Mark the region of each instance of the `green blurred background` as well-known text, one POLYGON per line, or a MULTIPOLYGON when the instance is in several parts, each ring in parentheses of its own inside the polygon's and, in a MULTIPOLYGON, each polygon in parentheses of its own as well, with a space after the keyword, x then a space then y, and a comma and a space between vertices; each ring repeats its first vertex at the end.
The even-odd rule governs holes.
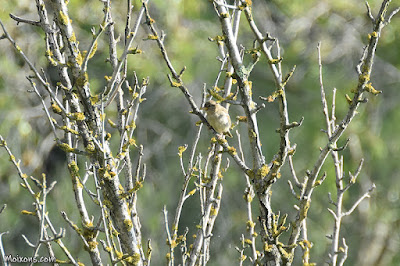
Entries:
MULTIPOLYGON (((330 103, 333 88, 337 88, 336 118, 340 121, 346 112, 347 104, 344 97, 358 83, 355 70, 372 25, 366 15, 365 3, 361 1, 276 0, 272 1, 254 1, 254 16, 260 30, 279 38, 285 74, 296 64, 296 70, 287 87, 290 120, 294 121, 304 117, 303 126, 291 131, 291 143, 298 143, 294 162, 298 176, 303 177, 306 170, 312 167, 319 153, 319 148, 327 143, 325 134, 319 130, 325 127, 321 109, 316 45, 321 40, 322 48, 324 85, 330 103)), ((400 260, 399 215, 400 174, 398 164, 400 158, 399 118, 400 17, 396 16, 384 30, 379 43, 371 80, 375 88, 384 91, 378 97, 366 95, 370 102, 362 106, 339 145, 350 137, 349 147, 343 152, 345 173, 355 170, 361 158, 366 159, 357 183, 346 193, 344 206, 348 209, 374 182, 377 187, 370 199, 365 200, 351 216, 344 218, 341 235, 346 238, 349 249, 348 265, 397 265, 400 260)), ((189 113, 189 107, 180 90, 170 87, 166 76, 168 72, 155 43, 142 40, 149 31, 142 25, 134 45, 143 50, 143 54, 129 57, 129 73, 136 71, 139 78, 150 77, 150 84, 140 109, 135 136, 137 142, 144 145, 144 160, 147 165, 147 175, 144 187, 139 192, 138 212, 141 218, 143 239, 151 238, 154 250, 153 265, 164 265, 166 249, 162 210, 164 204, 172 216, 183 179, 179 166, 178 147, 185 144, 191 145, 197 119, 189 113)), ((33 93, 28 93, 30 86, 25 77, 31 74, 27 66, 6 40, 0 40, 0 134, 5 137, 16 157, 21 158, 24 172, 39 177, 44 171, 50 180, 59 182, 47 200, 50 216, 57 228, 64 227, 67 231, 65 244, 84 263, 90 262, 78 238, 61 217, 60 210, 66 211, 72 220, 79 222, 63 153, 55 147, 48 123, 38 99, 33 93)), ((220 66, 217 47, 206 38, 221 34, 219 22, 209 1, 171 0, 151 0, 149 8, 158 28, 166 33, 165 44, 176 70, 186 65, 184 80, 199 105, 204 82, 210 88, 214 83, 220 66)), ((246 227, 245 203, 242 197, 245 186, 245 179, 233 162, 223 178, 224 190, 221 209, 215 225, 210 265, 235 265, 239 256, 235 249, 240 243, 239 239, 246 227)), ((31 255, 20 234, 24 234, 34 242, 38 234, 35 217, 23 217, 19 211, 32 208, 30 196, 19 185, 20 181, 4 150, 0 150, 0 205, 5 203, 9 206, 0 216, 0 232, 11 231, 2 238, 7 254, 31 255)), ((9 12, 25 18, 38 19, 34 0, 3 1, 0 10, 0 18, 18 44, 35 65, 48 71, 50 80, 54 83, 55 71, 46 62, 43 31, 23 23, 18 25, 8 17, 9 12)), ((314 243, 311 253, 311 261, 324 264, 331 242, 324 236, 331 233, 333 220, 326 208, 330 207, 327 195, 336 191, 331 157, 323 168, 328 174, 327 180, 315 190, 308 222, 310 240, 314 243)), ((101 1, 69 1, 69 12, 82 50, 86 50, 91 41, 90 28, 99 25, 103 17, 101 1)), ((258 115, 263 150, 268 162, 279 148, 278 136, 274 130, 279 126, 278 103, 269 103, 258 115)), ((100 91, 106 84, 103 76, 112 74, 110 65, 104 62, 108 55, 106 36, 100 38, 97 53, 89 63, 89 75, 92 92, 100 91)), ((289 215, 289 219, 295 219, 295 203, 286 181, 291 178, 286 165, 279 180, 273 187, 273 209, 289 215)), ((254 97, 270 95, 274 89, 274 83, 266 61, 263 57, 251 75, 254 97)), ((189 244, 200 218, 197 196, 190 199, 184 207, 180 228, 189 227, 189 244)), ((117 34, 124 36, 126 1, 116 0, 111 3, 117 34)), ((243 16, 238 43, 250 49, 254 38, 243 16)), ((199 146, 200 153, 206 154, 211 133, 203 132, 199 146)), ((244 125, 236 127, 241 132, 246 154, 249 154, 244 125)), ((370 1, 373 14, 377 13, 381 1, 370 1)), ((236 106, 230 108, 231 117, 242 114, 242 110, 236 106)), ((392 1, 391 9, 400 6, 400 0, 392 1)), ((134 10, 135 18, 139 7, 139 1, 133 1, 136 6, 134 10)), ((132 150, 133 160, 136 161, 136 151, 132 150)), ((258 211, 255 203, 255 219, 258 211)), ((298 255, 296 265, 301 263, 298 255)))

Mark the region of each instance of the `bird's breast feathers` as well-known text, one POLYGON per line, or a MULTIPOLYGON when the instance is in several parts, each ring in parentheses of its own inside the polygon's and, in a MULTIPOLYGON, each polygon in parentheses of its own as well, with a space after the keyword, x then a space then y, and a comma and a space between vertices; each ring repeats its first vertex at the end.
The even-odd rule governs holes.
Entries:
POLYGON ((231 125, 231 121, 228 114, 223 114, 217 115, 215 114, 211 116, 210 115, 209 119, 214 129, 219 133, 223 133, 229 130, 229 129, 231 125))

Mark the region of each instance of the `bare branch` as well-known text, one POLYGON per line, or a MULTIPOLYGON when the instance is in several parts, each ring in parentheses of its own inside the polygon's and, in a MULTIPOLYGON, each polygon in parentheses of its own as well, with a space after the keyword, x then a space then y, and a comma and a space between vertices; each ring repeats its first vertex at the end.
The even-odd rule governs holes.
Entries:
POLYGON ((10 13, 9 16, 17 22, 17 26, 20 23, 24 23, 29 24, 35 26, 41 26, 41 25, 40 21, 36 21, 22 18, 17 16, 10 13))
POLYGON ((297 199, 299 199, 299 197, 296 192, 295 192, 292 184, 290 180, 287 181, 291 192, 293 196, 297 199))
POLYGON ((385 25, 389 24, 390 23, 393 16, 397 14, 400 10, 400 7, 397 8, 393 11, 391 13, 385 21, 385 25))
POLYGON ((336 214, 332 209, 328 208, 326 209, 331 213, 335 220, 335 221, 339 220, 339 219, 336 214))
POLYGON ((347 244, 346 245, 346 241, 345 238, 342 238, 343 248, 342 246, 341 250, 343 254, 338 264, 340 266, 344 265, 345 260, 346 261, 348 254, 348 248, 349 248, 347 244))
POLYGON ((294 166, 293 161, 293 155, 289 155, 289 160, 288 158, 290 170, 293 178, 295 182, 296 187, 300 188, 302 187, 297 176, 294 166))
POLYGON ((3 205, 0 209, 0 214, 6 209, 7 205, 8 204, 3 204, 3 205))
POLYGON ((330 203, 335 206, 337 206, 337 204, 333 201, 332 196, 330 192, 328 192, 328 196, 329 202, 330 203))
POLYGON ((347 216, 351 214, 365 198, 369 198, 371 195, 372 191, 376 188, 375 184, 372 184, 371 188, 360 197, 353 205, 348 211, 343 213, 342 216, 347 216))
MULTIPOLYGON (((5 255, 6 257, 5 252, 3 244, 2 238, 4 234, 8 234, 9 232, 8 231, 4 232, 1 232, 0 235, 0 250, 1 258, 4 264, 4 266, 8 266, 10 265, 6 259, 5 257, 5 255)), ((4 207, 3 208, 4 210, 4 207)))
POLYGON ((36 245, 32 244, 23 233, 22 235, 23 239, 24 239, 28 246, 33 247, 31 248, 36 248, 36 245))
POLYGON ((61 103, 59 101, 57 97, 51 88, 48 82, 46 82, 44 78, 40 75, 39 71, 35 68, 34 64, 32 63, 13 39, 9 34, 3 24, 1 20, 0 19, 0 24, 3 30, 4 34, 4 36, 8 39, 15 49, 22 57, 27 64, 28 64, 30 68, 34 73, 36 77, 41 83, 47 91, 51 96, 52 98, 58 105, 61 109, 64 114, 66 114, 67 113, 65 109, 61 103))
POLYGON ((319 42, 317 46, 318 56, 319 74, 320 90, 321 94, 322 108, 325 119, 326 127, 326 131, 329 138, 331 137, 331 122, 329 116, 329 112, 326 97, 324 88, 323 84, 322 69, 322 62, 320 49, 321 47, 321 42, 319 42))
MULTIPOLYGON (((138 31, 138 28, 142 19, 144 12, 144 8, 143 6, 140 10, 134 26, 130 33, 131 35, 128 42, 125 46, 123 53, 119 59, 119 62, 117 66, 114 70, 112 76, 112 77, 107 86, 107 87, 103 93, 106 99, 108 95, 112 95, 114 94, 114 90, 119 89, 114 87, 117 80, 118 75, 121 70, 122 66, 125 62, 125 59, 129 53, 129 49, 132 45, 133 41, 135 38, 138 31)), ((144 0, 142 5, 145 5, 148 1, 149 0, 144 0)))
POLYGON ((334 148, 331 150, 336 151, 341 151, 345 149, 346 149, 347 146, 350 140, 351 139, 347 138, 345 144, 343 146, 334 148))
POLYGON ((106 25, 100 25, 99 32, 98 30, 97 34, 94 33, 95 29, 94 28, 92 29, 93 39, 91 44, 90 45, 82 64, 82 71, 85 72, 87 71, 87 65, 90 58, 93 57, 93 56, 97 49, 97 44, 98 40, 102 33, 103 33, 104 29, 108 27, 108 24, 104 24, 106 25))
POLYGON ((365 3, 366 4, 367 12, 368 17, 369 17, 373 24, 375 24, 375 19, 373 15, 372 14, 371 9, 367 0, 365 3))
POLYGON ((355 173, 354 174, 354 175, 349 172, 349 184, 355 183, 355 182, 361 171, 364 161, 364 159, 361 159, 361 160, 358 167, 357 168, 355 173))

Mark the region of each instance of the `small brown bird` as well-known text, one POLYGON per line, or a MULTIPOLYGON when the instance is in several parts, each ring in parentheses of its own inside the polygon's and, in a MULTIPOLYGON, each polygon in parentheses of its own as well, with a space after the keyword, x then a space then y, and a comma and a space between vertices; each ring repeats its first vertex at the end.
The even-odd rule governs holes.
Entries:
POLYGON ((224 134, 232 138, 233 137, 229 130, 231 126, 231 120, 229 115, 228 110, 219 104, 212 100, 211 100, 207 102, 206 102, 202 110, 205 110, 207 114, 207 120, 217 133, 224 134))

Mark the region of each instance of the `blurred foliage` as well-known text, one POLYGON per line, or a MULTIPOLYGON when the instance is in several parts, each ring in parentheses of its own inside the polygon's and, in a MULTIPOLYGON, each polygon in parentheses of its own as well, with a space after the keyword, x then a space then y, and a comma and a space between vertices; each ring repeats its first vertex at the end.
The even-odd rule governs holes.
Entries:
MULTIPOLYGON (((304 115, 303 127, 291 131, 291 141, 298 144, 294 163, 300 178, 312 167, 319 152, 318 148, 326 143, 326 135, 319 130, 325 127, 321 108, 316 45, 321 40, 324 84, 330 102, 333 88, 337 88, 336 116, 339 121, 346 112, 347 104, 344 97, 358 83, 355 70, 371 27, 363 1, 267 0, 255 1, 253 11, 256 22, 262 30, 279 39, 286 73, 296 64, 296 72, 287 86, 290 119, 298 121, 304 115)), ((367 94, 369 103, 359 109, 360 114, 356 117, 342 140, 350 138, 349 147, 342 152, 345 163, 345 172, 354 172, 361 158, 365 158, 364 167, 357 183, 346 195, 345 206, 349 207, 374 182, 377 186, 372 198, 364 201, 354 214, 345 218, 341 233, 350 247, 347 265, 395 265, 400 260, 399 249, 400 206, 399 202, 400 173, 398 165, 400 154, 400 126, 396 121, 400 120, 399 98, 400 60, 398 45, 400 33, 400 20, 397 15, 383 32, 379 45, 371 79, 375 87, 384 93, 376 97, 367 94)), ((164 226, 161 212, 163 205, 173 214, 183 178, 179 168, 178 146, 186 143, 191 145, 197 119, 190 114, 187 102, 178 90, 170 87, 166 76, 168 72, 155 43, 143 40, 148 34, 146 27, 142 27, 134 45, 143 50, 143 54, 130 57, 130 73, 136 72, 140 79, 150 76, 150 84, 139 113, 136 135, 138 143, 143 144, 148 172, 144 186, 139 193, 139 209, 144 239, 152 238, 154 265, 163 265, 166 251, 164 226)), ((57 226, 66 228, 68 248, 84 262, 88 260, 79 240, 58 213, 63 209, 72 220, 79 220, 62 152, 53 146, 53 137, 37 97, 27 92, 30 88, 25 76, 31 73, 6 40, 1 40, 0 48, 0 132, 7 140, 16 156, 21 159, 25 172, 39 177, 44 172, 59 183, 47 199, 50 216, 57 226)), ((151 13, 158 28, 167 34, 165 43, 176 70, 186 65, 184 79, 196 101, 200 104, 203 85, 212 86, 219 70, 218 51, 215 44, 206 39, 221 34, 219 23, 211 4, 207 1, 176 0, 172 1, 150 0, 151 13)), ((224 191, 221 209, 214 232, 210 265, 231 265, 237 261, 238 253, 234 249, 246 227, 245 203, 241 196, 245 188, 245 180, 232 162, 231 167, 224 175, 224 191)), ((23 255, 27 250, 21 234, 34 238, 38 233, 30 229, 36 220, 31 217, 23 217, 20 210, 32 208, 31 200, 19 185, 19 180, 5 152, 0 150, 0 205, 5 203, 9 206, 0 216, 0 232, 11 231, 2 239, 7 253, 23 255)), ((43 33, 36 28, 22 24, 18 25, 8 17, 9 13, 32 19, 37 18, 34 1, 4 1, 0 8, 0 18, 18 44, 37 67, 51 71, 44 56, 43 33)), ((315 191, 308 222, 310 240, 315 244, 311 251, 311 260, 321 264, 326 260, 330 242, 324 235, 331 233, 333 220, 326 208, 330 208, 327 193, 336 191, 332 164, 330 156, 324 168, 328 176, 324 184, 315 191)), ((69 10, 81 49, 86 50, 91 40, 90 28, 99 26, 103 17, 101 1, 91 0, 79 1, 70 0, 69 10)), ((275 131, 279 123, 277 103, 268 103, 266 108, 258 113, 263 149, 268 162, 279 147, 278 136, 275 131)), ((111 67, 105 61, 108 56, 106 35, 99 40, 98 52, 89 63, 89 74, 92 91, 100 91, 106 84, 104 77, 112 73, 111 67)), ((273 187, 273 208, 287 214, 294 219, 293 198, 286 182, 291 177, 286 166, 279 181, 273 187)), ((263 58, 252 73, 254 97, 271 95, 275 83, 263 58)), ((196 198, 192 197, 184 207, 181 228, 189 227, 191 236, 199 219, 196 198)), ((125 1, 113 1, 112 13, 116 24, 117 34, 124 34, 126 6, 125 1)), ((254 39, 243 17, 238 42, 250 49, 254 39)), ((211 133, 202 136, 200 147, 206 154, 211 133)), ((242 124, 238 128, 245 148, 247 132, 242 124)), ((239 107, 231 106, 231 118, 241 114, 239 107)), ((379 9, 380 1, 370 1, 372 11, 379 9)), ((135 1, 134 15, 140 7, 139 1, 135 1)), ((393 1, 392 8, 400 5, 399 0, 393 1)))

